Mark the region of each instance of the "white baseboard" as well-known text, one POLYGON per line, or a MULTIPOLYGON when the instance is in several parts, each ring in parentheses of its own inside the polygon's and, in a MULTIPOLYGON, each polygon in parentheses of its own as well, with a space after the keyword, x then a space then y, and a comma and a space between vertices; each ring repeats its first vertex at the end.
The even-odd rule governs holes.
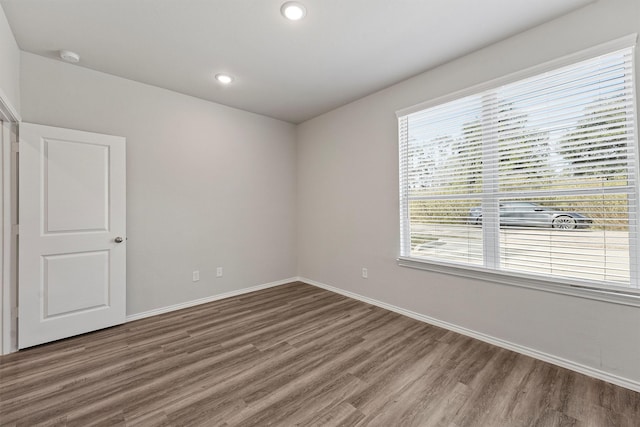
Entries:
POLYGON ((220 294, 210 296, 165 307, 155 309, 139 313, 126 316, 126 322, 129 322, 149 317, 174 311, 195 306, 198 305, 228 298, 265 289, 271 288, 298 281, 298 277, 294 277, 277 281, 242 289, 220 294))
POLYGON ((296 280, 361 301, 436 326, 449 330, 513 351, 595 378, 635 391, 640 392, 640 382, 631 380, 585 365, 531 348, 510 342, 476 331, 405 309, 367 297, 299 276, 296 280))

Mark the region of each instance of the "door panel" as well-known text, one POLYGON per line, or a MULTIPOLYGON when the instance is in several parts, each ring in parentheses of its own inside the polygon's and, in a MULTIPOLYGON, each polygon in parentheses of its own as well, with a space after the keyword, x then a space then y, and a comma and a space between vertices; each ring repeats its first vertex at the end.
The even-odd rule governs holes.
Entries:
POLYGON ((48 319, 67 314, 109 307, 109 251, 96 251, 71 254, 64 254, 43 256, 43 318, 48 319))
POLYGON ((46 177, 44 190, 45 204, 44 233, 91 231, 104 231, 108 230, 109 166, 109 147, 69 141, 63 141, 51 139, 43 139, 44 157, 43 173, 46 177))
POLYGON ((19 176, 19 225, 19 347, 23 348, 115 325, 124 322, 126 306, 125 169, 125 138, 23 123, 20 129, 19 176), (117 243, 116 237, 122 237, 123 242, 117 243))

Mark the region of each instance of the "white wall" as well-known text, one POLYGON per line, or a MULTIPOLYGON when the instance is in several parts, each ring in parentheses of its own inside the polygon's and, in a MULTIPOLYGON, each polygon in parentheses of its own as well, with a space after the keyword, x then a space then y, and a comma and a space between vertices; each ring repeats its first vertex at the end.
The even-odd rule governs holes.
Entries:
POLYGON ((296 276, 295 231, 295 130, 293 125, 272 119, 27 53, 22 53, 22 113, 23 121, 123 136, 127 138, 127 313, 131 315, 240 289, 290 278, 296 276), (197 284, 191 281, 193 270, 199 270, 201 279, 197 284), (224 267, 224 278, 214 278, 217 266, 224 267))
POLYGON ((10 27, 8 23, 3 9, 0 6, 0 94, 3 94, 4 101, 8 101, 16 112, 20 112, 20 84, 19 80, 20 74, 20 52, 10 27))
POLYGON ((399 253, 397 125, 395 111, 632 33, 640 31, 640 3, 636 0, 601 0, 580 10, 464 57, 304 123, 298 127, 298 267, 300 276, 486 335, 576 365, 613 377, 618 376, 640 390, 640 309, 626 306, 399 267, 395 260, 399 253), (361 279, 361 267, 368 267, 369 279, 361 279))

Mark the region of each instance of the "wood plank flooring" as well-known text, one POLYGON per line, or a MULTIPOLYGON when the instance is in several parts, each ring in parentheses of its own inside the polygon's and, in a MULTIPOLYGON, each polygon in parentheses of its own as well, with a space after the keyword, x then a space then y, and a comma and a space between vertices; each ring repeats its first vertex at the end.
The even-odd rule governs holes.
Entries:
POLYGON ((458 426, 640 426, 640 394, 354 300, 301 283, 295 283, 161 315, 0 357, 0 426, 94 426, 458 426))

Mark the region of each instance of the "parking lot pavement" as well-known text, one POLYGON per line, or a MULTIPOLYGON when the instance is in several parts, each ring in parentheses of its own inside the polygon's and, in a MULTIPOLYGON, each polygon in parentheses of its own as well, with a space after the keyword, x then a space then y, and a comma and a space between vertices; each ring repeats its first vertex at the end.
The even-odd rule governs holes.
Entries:
MULTIPOLYGON (((618 282, 622 284, 629 281, 628 231, 609 231, 589 229, 563 230, 530 227, 526 228, 504 227, 500 229, 501 267, 506 270, 515 269, 532 273, 580 278, 592 280, 618 282)), ((468 225, 435 226, 423 225, 413 226, 412 231, 427 242, 415 246, 412 256, 464 262, 481 265, 483 248, 481 227, 468 225)))

